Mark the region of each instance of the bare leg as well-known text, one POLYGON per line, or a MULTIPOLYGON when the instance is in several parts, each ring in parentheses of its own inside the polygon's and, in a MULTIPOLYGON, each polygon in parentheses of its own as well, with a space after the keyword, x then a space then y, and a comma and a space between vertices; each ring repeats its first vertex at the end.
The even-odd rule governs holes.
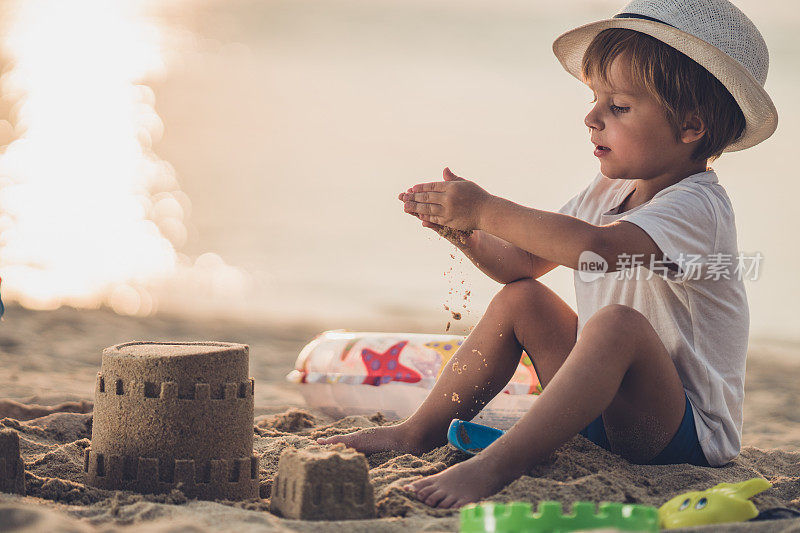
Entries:
POLYGON ((668 352, 646 317, 632 308, 620 305, 610 305, 597 312, 587 323, 569 356, 528 412, 503 436, 475 457, 409 485, 419 499, 432 506, 457 507, 492 494, 536 464, 546 460, 551 453, 602 413, 612 450, 635 462, 645 462, 656 456, 668 443, 676 432, 684 413, 684 389, 668 352))
POLYGON ((362 430, 356 433, 317 440, 324 444, 340 442, 367 453, 389 449, 416 453, 429 450, 445 443, 447 429, 452 418, 472 419, 509 381, 519 362, 523 345, 532 356, 537 374, 545 388, 576 343, 577 317, 570 307, 554 293, 539 281, 529 279, 508 284, 495 296, 481 320, 447 364, 428 397, 413 415, 400 425, 362 430), (520 327, 520 317, 524 317, 525 328, 520 327))

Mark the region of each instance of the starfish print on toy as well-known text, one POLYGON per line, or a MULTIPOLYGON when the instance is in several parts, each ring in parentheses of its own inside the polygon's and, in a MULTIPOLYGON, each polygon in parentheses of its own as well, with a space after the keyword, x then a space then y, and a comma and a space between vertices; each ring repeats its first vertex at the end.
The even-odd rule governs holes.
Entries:
POLYGON ((425 346, 433 349, 438 352, 442 359, 442 361, 437 373, 437 377, 440 375, 445 365, 451 358, 463 342, 463 338, 456 341, 434 342, 425 343, 425 346))
POLYGON ((387 383, 391 381, 399 381, 412 383, 420 381, 421 377, 416 371, 399 363, 399 354, 409 341, 403 341, 392 346, 385 353, 378 353, 368 348, 362 349, 361 356, 367 370, 368 374, 365 378, 363 383, 376 386, 387 383))

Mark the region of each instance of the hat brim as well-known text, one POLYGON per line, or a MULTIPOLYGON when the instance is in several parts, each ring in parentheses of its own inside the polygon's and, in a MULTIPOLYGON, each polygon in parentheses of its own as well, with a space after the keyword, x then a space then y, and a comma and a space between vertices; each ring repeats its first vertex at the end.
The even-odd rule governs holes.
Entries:
POLYGON ((573 76, 582 81, 580 70, 584 53, 595 36, 605 29, 614 28, 626 28, 650 35, 683 53, 705 68, 726 87, 739 105, 746 119, 746 127, 741 137, 726 148, 725 152, 739 151, 756 145, 770 137, 777 128, 778 116, 774 103, 762 86, 742 64, 718 48, 699 38, 663 23, 643 19, 629 18, 615 18, 588 23, 560 35, 553 43, 553 50, 561 65, 573 76))

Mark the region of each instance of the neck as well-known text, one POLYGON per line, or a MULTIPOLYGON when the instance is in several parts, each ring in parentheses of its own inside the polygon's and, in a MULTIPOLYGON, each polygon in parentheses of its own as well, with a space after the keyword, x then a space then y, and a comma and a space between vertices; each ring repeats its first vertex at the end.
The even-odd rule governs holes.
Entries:
POLYGON ((654 197, 657 193, 665 188, 675 184, 687 177, 696 174, 706 171, 707 167, 707 162, 693 163, 679 170, 675 170, 649 178, 637 179, 633 179, 635 189, 629 200, 628 208, 632 208, 647 202, 654 197))

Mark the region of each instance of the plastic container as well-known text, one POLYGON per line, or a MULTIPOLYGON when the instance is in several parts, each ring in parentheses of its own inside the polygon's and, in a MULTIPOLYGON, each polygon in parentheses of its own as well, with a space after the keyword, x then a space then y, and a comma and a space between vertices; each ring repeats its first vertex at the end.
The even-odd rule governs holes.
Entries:
POLYGON ((475 455, 492 444, 496 440, 505 434, 506 432, 489 426, 466 421, 458 419, 453 419, 448 429, 447 437, 449 443, 459 450, 471 455, 475 455))
MULTIPOLYGON (((389 419, 403 418, 411 415, 427 396, 444 366, 463 342, 464 337, 452 335, 431 335, 427 334, 352 332, 337 330, 322 333, 304 347, 297 359, 294 369, 286 379, 297 384, 308 405, 334 417, 381 412, 389 419)), ((475 421, 506 430, 529 409, 541 389, 538 379, 528 356, 523 352, 520 363, 509 384, 476 416, 475 421)), ((484 363, 482 354, 473 354, 479 362, 484 363)))

